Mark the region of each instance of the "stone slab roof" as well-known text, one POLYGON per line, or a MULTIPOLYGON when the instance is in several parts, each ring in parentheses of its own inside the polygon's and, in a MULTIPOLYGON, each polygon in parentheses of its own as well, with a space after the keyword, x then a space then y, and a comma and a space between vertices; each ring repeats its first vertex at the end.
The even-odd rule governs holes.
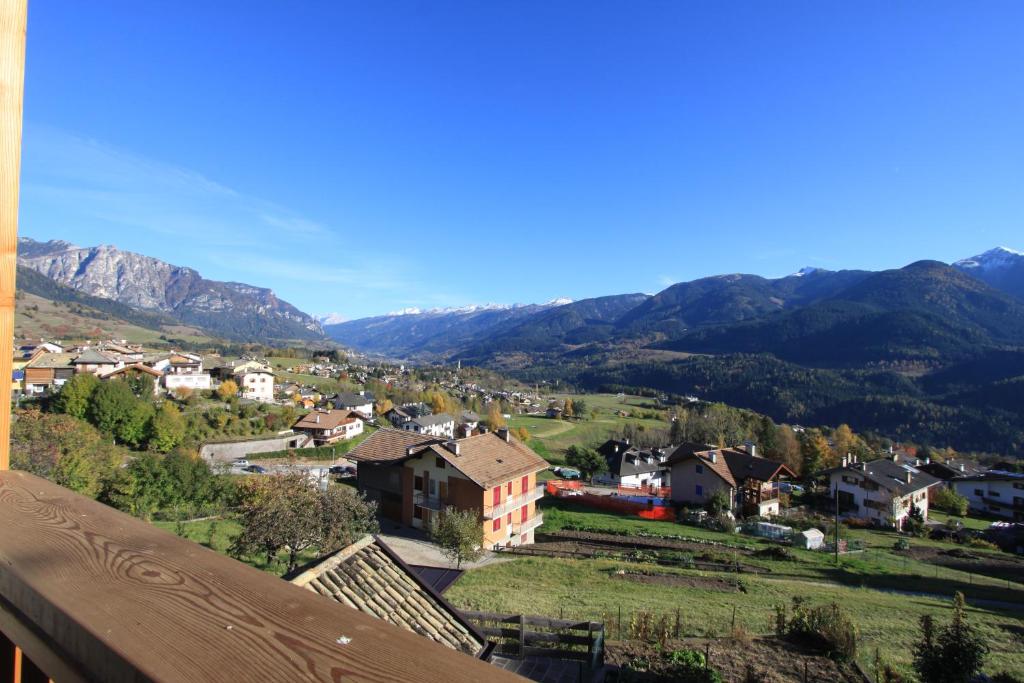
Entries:
POLYGON ((409 449, 415 447, 423 447, 437 440, 433 437, 414 433, 414 432, 389 428, 383 428, 374 432, 356 447, 347 454, 347 458, 358 463, 391 463, 400 461, 409 456, 409 449))
POLYGON ((367 537, 329 556, 291 579, 292 583, 310 590, 349 608, 358 610, 428 638, 455 650, 474 656, 482 656, 487 648, 486 638, 453 607, 423 581, 382 542, 372 536, 367 537))

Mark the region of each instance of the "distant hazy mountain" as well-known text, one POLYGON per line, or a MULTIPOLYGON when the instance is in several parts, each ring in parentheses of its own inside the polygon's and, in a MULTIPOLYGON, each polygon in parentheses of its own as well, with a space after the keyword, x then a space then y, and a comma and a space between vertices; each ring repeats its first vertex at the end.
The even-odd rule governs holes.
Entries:
POLYGON ((134 309, 162 313, 187 324, 203 328, 214 335, 231 339, 252 341, 323 338, 323 330, 319 322, 288 303, 277 298, 271 290, 241 283, 207 280, 190 268, 175 266, 154 258, 105 246, 83 248, 61 241, 39 242, 26 238, 19 238, 18 264, 71 289, 99 298, 118 302, 134 309))
POLYGON ((993 287, 1018 298, 1024 299, 1024 253, 1005 247, 998 247, 979 255, 956 262, 953 266, 964 272, 987 283, 993 287))
POLYGON ((327 335, 344 345, 366 352, 400 358, 423 357, 446 357, 456 349, 465 347, 514 325, 537 313, 551 308, 553 304, 515 306, 489 305, 424 311, 413 309, 325 326, 327 335))

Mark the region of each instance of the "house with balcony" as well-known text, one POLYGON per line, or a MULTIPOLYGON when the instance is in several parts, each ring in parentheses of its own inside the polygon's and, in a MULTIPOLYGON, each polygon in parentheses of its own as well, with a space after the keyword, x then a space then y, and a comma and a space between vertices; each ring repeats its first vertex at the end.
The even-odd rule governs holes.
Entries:
POLYGON ((455 420, 452 416, 445 413, 430 415, 413 418, 401 424, 401 428, 406 431, 410 431, 418 434, 438 438, 453 438, 455 435, 455 420))
POLYGON ((57 353, 44 352, 36 355, 24 366, 24 392, 29 395, 40 395, 59 388, 75 374, 74 362, 76 355, 72 353, 61 352, 57 353))
POLYGON ((316 446, 326 445, 350 439, 363 433, 364 423, 359 414, 351 411, 327 409, 329 410, 315 410, 301 417, 292 427, 293 431, 307 434, 312 438, 316 446))
POLYGON ((896 456, 865 462, 845 458, 839 467, 821 473, 828 476, 830 489, 837 497, 840 516, 847 518, 854 517, 867 520, 878 526, 902 528, 913 509, 919 510, 925 522, 928 516, 929 489, 941 485, 942 481, 896 456))
POLYGON ((357 393, 343 392, 336 395, 332 401, 334 409, 352 411, 359 413, 365 419, 371 419, 373 416, 373 408, 374 396, 363 393, 357 393))
POLYGON ((535 504, 543 495, 543 488, 537 486, 537 476, 549 464, 503 429, 462 439, 440 439, 401 430, 380 429, 349 453, 348 457, 358 463, 357 486, 369 499, 378 501, 381 515, 415 528, 426 529, 432 517, 450 506, 460 510, 475 510, 484 528, 485 547, 492 548, 532 543, 535 529, 544 522, 535 504))
POLYGON ((950 481, 950 485, 957 493, 967 498, 970 509, 979 512, 1006 518, 1024 523, 1024 474, 998 470, 993 470, 988 472, 957 478, 950 481))
POLYGON ((608 471, 594 476, 593 482, 600 484, 647 489, 652 488, 669 487, 671 478, 670 468, 666 462, 673 447, 641 449, 631 445, 628 439, 624 440, 610 439, 600 446, 597 450, 606 460, 608 471))
POLYGON ((72 363, 76 374, 78 373, 87 372, 98 375, 104 375, 109 373, 124 366, 124 362, 107 353, 104 353, 94 349, 86 349, 77 355, 72 363))
POLYGON ((738 448, 714 448, 697 444, 683 444, 675 449, 665 462, 671 473, 672 490, 671 498, 674 502, 687 506, 704 506, 719 492, 725 493, 730 505, 730 511, 737 517, 761 516, 765 517, 780 514, 779 483, 797 475, 784 464, 757 456, 755 447, 749 446, 738 448))
POLYGON ((163 383, 166 389, 170 391, 185 388, 193 391, 208 390, 212 387, 212 380, 211 375, 203 370, 202 356, 181 352, 173 352, 167 359, 167 363, 164 368, 163 383))
POLYGON ((274 372, 264 365, 255 367, 247 365, 233 371, 231 377, 238 387, 240 396, 246 399, 267 403, 274 402, 274 372))

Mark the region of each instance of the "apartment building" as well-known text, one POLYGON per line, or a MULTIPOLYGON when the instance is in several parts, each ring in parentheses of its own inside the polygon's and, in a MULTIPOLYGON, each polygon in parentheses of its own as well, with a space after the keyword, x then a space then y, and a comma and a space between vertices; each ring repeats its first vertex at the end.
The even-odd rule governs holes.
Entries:
POLYGON ((989 472, 950 480, 950 485, 957 493, 967 498, 970 509, 987 514, 1003 517, 1017 521, 1024 521, 1024 474, 994 470, 989 472))
POLYGON ((907 463, 900 464, 890 457, 867 462, 846 461, 845 457, 841 466, 828 471, 830 490, 837 493, 840 515, 844 517, 857 517, 868 520, 880 526, 902 528, 913 507, 917 508, 927 521, 929 505, 929 488, 941 485, 941 480, 907 463))
POLYGON ((537 486, 537 475, 548 467, 548 463, 504 429, 461 439, 439 439, 399 430, 382 429, 372 435, 347 456, 358 463, 357 485, 370 499, 379 501, 382 515, 415 528, 428 529, 432 517, 442 513, 448 507, 477 512, 483 527, 485 547, 491 548, 533 543, 535 529, 544 522, 535 504, 543 495, 543 489, 537 486))

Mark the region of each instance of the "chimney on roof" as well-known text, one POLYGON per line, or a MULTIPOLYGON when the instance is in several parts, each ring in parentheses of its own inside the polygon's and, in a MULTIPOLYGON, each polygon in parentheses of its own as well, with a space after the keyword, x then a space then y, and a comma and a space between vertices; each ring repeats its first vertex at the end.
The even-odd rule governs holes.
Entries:
POLYGON ((911 485, 912 481, 912 473, 908 470, 905 475, 906 483, 911 485))
POLYGON ((315 423, 317 423, 317 425, 320 421, 320 415, 318 412, 315 416, 315 423))
POLYGON ((925 460, 925 464, 930 464, 930 457, 926 457, 925 460))
POLYGON ((501 438, 506 442, 510 442, 511 438, 510 432, 508 427, 504 426, 497 429, 497 435, 501 438))
POLYGON ((460 446, 458 442, 454 440, 446 441, 444 445, 446 449, 453 453, 456 457, 460 455, 460 446))
POLYGON ((712 451, 709 456, 709 459, 711 463, 716 463, 717 461, 717 451, 712 451))
POLYGON ((915 459, 915 467, 920 465, 921 464, 920 459, 915 459))
POLYGON ((629 446, 630 442, 629 438, 626 438, 622 440, 626 446, 629 446))
POLYGON ((841 467, 845 468, 847 466, 848 462, 848 457, 850 456, 844 456, 841 460, 841 467))
POLYGON ((898 462, 898 454, 894 453, 892 455, 892 461, 894 462, 898 462))
POLYGON ((462 438, 469 438, 472 434, 472 428, 469 424, 464 424, 459 426, 459 432, 462 438))
POLYGON ((959 468, 960 472, 965 472, 965 467, 964 463, 960 463, 959 468))

